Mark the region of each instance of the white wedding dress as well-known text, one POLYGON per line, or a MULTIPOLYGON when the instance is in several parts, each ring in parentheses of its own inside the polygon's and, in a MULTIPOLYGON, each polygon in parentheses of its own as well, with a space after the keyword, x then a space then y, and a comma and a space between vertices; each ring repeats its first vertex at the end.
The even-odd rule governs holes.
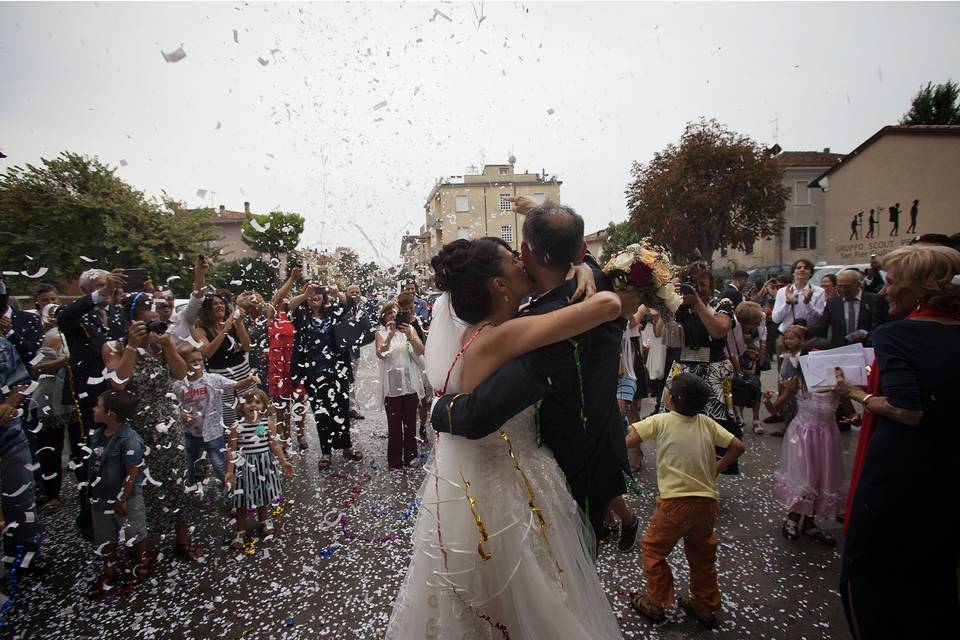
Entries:
MULTIPOLYGON (((534 413, 531 407, 508 421, 500 430, 478 441, 439 433, 419 494, 419 510, 412 536, 413 556, 394 604, 386 635, 390 640, 538 639, 549 640, 622 638, 615 616, 599 582, 591 557, 594 540, 550 450, 535 443, 534 413)), ((446 392, 455 392, 459 387, 461 361, 452 368, 465 326, 455 318, 445 293, 437 302, 426 354, 428 375, 434 388, 442 389, 449 370, 446 392)))

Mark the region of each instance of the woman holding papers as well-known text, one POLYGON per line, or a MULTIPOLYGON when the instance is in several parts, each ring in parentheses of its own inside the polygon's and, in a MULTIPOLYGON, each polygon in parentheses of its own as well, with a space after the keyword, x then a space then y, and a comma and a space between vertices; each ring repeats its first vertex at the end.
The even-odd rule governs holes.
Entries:
POLYGON ((880 391, 874 395, 845 381, 842 371, 837 374, 837 392, 858 402, 877 419, 848 517, 849 527, 844 546, 840 591, 852 634, 857 640, 879 638, 943 638, 960 636, 960 602, 957 575, 960 552, 960 511, 957 507, 957 465, 960 446, 956 399, 960 380, 960 253, 948 247, 915 245, 898 248, 885 256, 882 264, 887 273, 884 290, 893 316, 906 318, 879 326, 872 335, 880 378, 880 391))

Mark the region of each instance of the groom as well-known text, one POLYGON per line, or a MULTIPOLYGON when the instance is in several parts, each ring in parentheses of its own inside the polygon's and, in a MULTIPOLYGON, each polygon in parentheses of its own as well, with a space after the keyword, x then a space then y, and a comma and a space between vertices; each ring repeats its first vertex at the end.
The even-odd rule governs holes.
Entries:
MULTIPOLYGON (((432 424, 437 431, 477 439, 490 434, 523 409, 540 401, 537 418, 537 440, 548 446, 566 476, 571 493, 588 518, 599 541, 609 502, 625 492, 624 473, 629 474, 622 418, 616 401, 623 322, 612 320, 570 340, 550 345, 512 360, 477 386, 471 394, 449 394, 436 400, 432 413, 432 424)), ((583 219, 571 208, 547 202, 526 212, 520 253, 526 270, 540 293, 520 314, 547 314, 570 304, 576 283, 564 280, 571 264, 584 262, 583 219)), ((590 260, 598 290, 611 290, 608 278, 590 260)), ((623 300, 625 317, 637 310, 637 301, 623 300)), ((517 211, 521 213, 532 203, 523 197, 517 200, 517 211)))

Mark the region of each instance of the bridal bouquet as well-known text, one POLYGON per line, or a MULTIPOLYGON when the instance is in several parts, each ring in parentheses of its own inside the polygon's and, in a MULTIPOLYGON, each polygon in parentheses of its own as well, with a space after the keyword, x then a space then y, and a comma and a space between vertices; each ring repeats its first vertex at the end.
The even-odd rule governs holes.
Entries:
POLYGON ((649 242, 645 239, 639 243, 630 245, 610 259, 602 270, 610 279, 615 290, 633 290, 640 294, 642 303, 648 307, 657 309, 660 313, 671 316, 683 302, 670 281, 671 275, 670 257, 666 250, 649 242))

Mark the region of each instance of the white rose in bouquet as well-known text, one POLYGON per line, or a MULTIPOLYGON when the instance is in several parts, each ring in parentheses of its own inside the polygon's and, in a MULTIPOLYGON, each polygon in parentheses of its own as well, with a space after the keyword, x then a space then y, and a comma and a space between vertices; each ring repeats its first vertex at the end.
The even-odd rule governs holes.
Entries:
POLYGON ((656 293, 657 297, 663 300, 668 309, 674 314, 682 303, 682 298, 677 293, 675 287, 672 283, 668 283, 661 286, 656 293))
POLYGON ((610 260, 607 266, 608 269, 629 272, 631 266, 635 259, 633 252, 625 250, 610 260))

